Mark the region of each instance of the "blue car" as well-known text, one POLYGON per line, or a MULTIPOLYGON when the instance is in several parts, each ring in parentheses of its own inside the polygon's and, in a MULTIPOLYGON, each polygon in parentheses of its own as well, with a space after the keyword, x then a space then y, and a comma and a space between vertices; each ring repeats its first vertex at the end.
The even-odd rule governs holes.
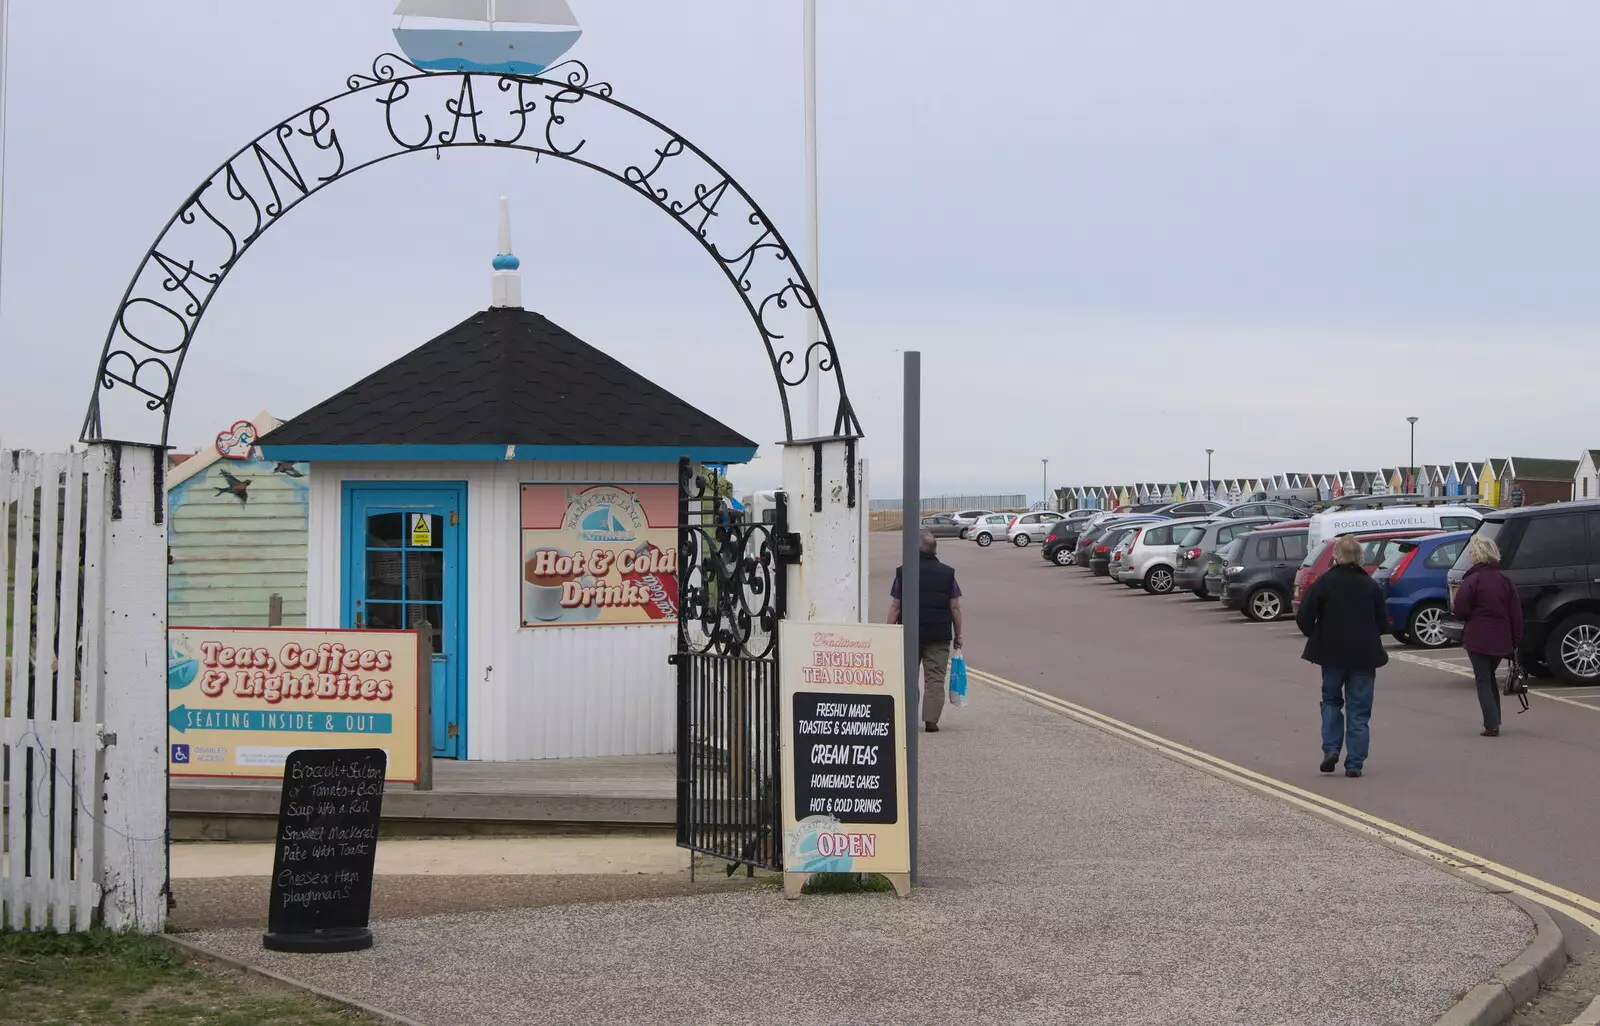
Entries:
POLYGON ((1451 643, 1444 630, 1449 598, 1446 577, 1473 532, 1455 531, 1402 540, 1397 543, 1397 550, 1374 571, 1373 576, 1383 589, 1391 630, 1395 638, 1408 645, 1425 648, 1439 648, 1451 643))

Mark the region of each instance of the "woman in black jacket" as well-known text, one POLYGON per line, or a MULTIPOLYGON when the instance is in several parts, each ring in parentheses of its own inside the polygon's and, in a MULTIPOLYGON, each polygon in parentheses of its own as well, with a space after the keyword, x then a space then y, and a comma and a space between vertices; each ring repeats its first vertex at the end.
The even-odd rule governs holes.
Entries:
POLYGON ((1389 626, 1382 590, 1361 565, 1362 544, 1356 537, 1344 536, 1335 543, 1332 567, 1312 584, 1303 597, 1296 619, 1301 632, 1308 638, 1302 658, 1322 667, 1322 751, 1321 772, 1333 773, 1343 746, 1347 777, 1360 778, 1370 745, 1369 722, 1374 694, 1376 669, 1389 661, 1381 639, 1389 626))

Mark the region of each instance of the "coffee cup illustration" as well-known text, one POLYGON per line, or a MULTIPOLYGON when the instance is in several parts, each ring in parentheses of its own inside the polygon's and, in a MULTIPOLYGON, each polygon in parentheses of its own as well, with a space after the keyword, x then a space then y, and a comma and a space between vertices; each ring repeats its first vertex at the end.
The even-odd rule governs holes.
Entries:
POLYGON ((574 568, 572 554, 563 549, 550 546, 542 546, 524 552, 524 605, 526 619, 531 621, 552 622, 562 619, 565 611, 561 604, 563 585, 578 579, 582 574, 574 568))

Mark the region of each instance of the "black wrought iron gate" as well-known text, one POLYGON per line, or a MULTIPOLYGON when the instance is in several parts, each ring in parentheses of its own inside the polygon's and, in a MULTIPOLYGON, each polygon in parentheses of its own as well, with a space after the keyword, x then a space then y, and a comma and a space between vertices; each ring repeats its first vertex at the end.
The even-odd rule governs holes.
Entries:
POLYGON ((779 491, 772 503, 753 503, 743 511, 734 510, 725 480, 717 473, 684 460, 680 464, 679 535, 680 594, 677 650, 671 659, 677 670, 677 841, 680 846, 730 861, 730 874, 736 866, 782 868, 778 682, 778 623, 785 614, 787 565, 799 559, 798 543, 788 529, 786 496, 779 491))

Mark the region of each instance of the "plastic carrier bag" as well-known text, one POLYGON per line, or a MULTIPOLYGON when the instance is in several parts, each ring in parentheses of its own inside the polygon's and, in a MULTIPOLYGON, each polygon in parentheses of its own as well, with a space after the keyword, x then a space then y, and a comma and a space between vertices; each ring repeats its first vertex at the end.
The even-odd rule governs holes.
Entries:
POLYGON ((955 707, 966 707, 969 703, 967 692, 968 676, 964 656, 958 648, 952 656, 949 672, 949 703, 955 707))

